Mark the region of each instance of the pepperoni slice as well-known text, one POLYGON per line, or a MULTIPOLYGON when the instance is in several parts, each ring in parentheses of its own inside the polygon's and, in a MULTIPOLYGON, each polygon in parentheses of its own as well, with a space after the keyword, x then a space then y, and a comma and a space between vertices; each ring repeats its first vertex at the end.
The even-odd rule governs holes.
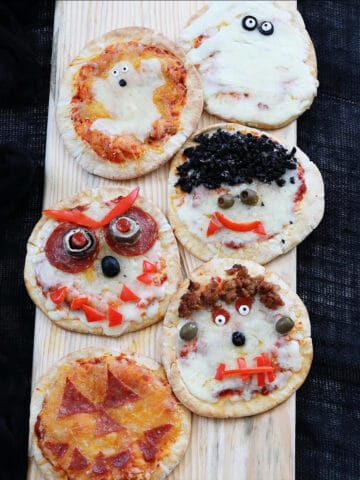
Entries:
POLYGON ((111 457, 109 457, 109 459, 111 463, 114 467, 121 468, 126 465, 130 458, 130 451, 128 450, 126 450, 114 455, 111 457))
MULTIPOLYGON (((90 267, 94 262, 98 254, 99 246, 97 239, 96 240, 96 248, 87 255, 80 257, 74 257, 67 253, 63 245, 63 236, 70 230, 78 226, 70 223, 61 223, 52 233, 49 237, 45 246, 45 253, 48 260, 51 264, 58 269, 68 273, 78 273, 83 271, 90 267)), ((94 231, 92 229, 91 231, 96 238, 94 231)))
POLYGON ((158 228, 157 224, 151 215, 136 207, 131 207, 125 214, 137 221, 141 227, 141 232, 137 241, 131 244, 129 243, 122 243, 117 241, 110 235, 109 226, 104 227, 104 233, 106 241, 112 250, 121 255, 126 256, 138 256, 147 252, 153 245, 158 237, 158 228))
POLYGON ((95 432, 94 434, 96 438, 97 437, 109 434, 110 433, 122 430, 124 427, 117 422, 104 411, 103 411, 96 417, 95 432))
POLYGON ((93 472, 96 474, 103 474, 107 472, 107 467, 106 465, 105 458, 102 452, 101 452, 96 456, 95 461, 93 467, 93 472))
POLYGON ((64 417, 80 413, 89 413, 94 412, 99 409, 83 395, 79 391, 69 379, 70 378, 66 378, 66 382, 61 404, 58 413, 58 417, 64 417))
POLYGON ((88 466, 89 462, 87 458, 76 448, 75 448, 72 455, 70 463, 68 469, 70 470, 77 471, 82 470, 88 466))
POLYGON ((140 398, 137 394, 118 379, 108 370, 108 380, 107 391, 102 405, 106 408, 115 408, 126 403, 131 402, 135 402, 140 398))
POLYGON ((42 427, 40 414, 39 416, 38 414, 37 419, 34 428, 35 433, 39 440, 43 440, 45 433, 45 432, 42 427))
POLYGON ((166 433, 172 428, 172 424, 165 424, 158 427, 148 430, 144 432, 145 437, 148 442, 154 445, 157 445, 161 440, 166 433))
POLYGON ((47 441, 49 442, 45 442, 45 446, 51 451, 56 458, 60 458, 65 454, 69 447, 68 443, 57 443, 51 442, 47 441))
POLYGON ((139 444, 140 449, 143 455, 144 460, 147 462, 152 462, 156 459, 156 455, 158 450, 156 446, 148 442, 140 441, 139 444))

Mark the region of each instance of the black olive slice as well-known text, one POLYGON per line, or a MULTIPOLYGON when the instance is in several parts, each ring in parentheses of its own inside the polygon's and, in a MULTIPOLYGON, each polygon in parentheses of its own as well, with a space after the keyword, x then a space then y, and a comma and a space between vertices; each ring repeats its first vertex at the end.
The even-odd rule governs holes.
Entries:
POLYGON ((255 30, 258 24, 256 18, 252 16, 245 16, 242 21, 242 24, 243 28, 249 31, 251 31, 255 30))
POLYGON ((273 34, 274 30, 274 28, 273 24, 269 21, 265 21, 261 23, 258 28, 261 34, 268 36, 269 35, 273 34))

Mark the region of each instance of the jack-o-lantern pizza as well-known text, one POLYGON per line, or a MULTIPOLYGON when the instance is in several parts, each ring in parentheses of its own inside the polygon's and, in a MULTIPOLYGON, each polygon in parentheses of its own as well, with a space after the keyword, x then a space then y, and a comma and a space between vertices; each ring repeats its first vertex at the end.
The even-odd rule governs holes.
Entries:
POLYGON ((184 405, 197 414, 212 417, 241 417, 256 414, 272 408, 286 399, 303 383, 309 371, 312 359, 312 346, 308 313, 300 299, 279 277, 253 262, 217 258, 201 266, 184 282, 171 302, 164 320, 162 358, 168 379, 176 396, 184 405))
POLYGON ((153 170, 168 160, 188 138, 198 123, 203 107, 201 81, 196 70, 185 57, 184 52, 171 41, 147 28, 133 27, 115 30, 88 44, 78 56, 70 63, 60 88, 57 110, 57 123, 67 148, 80 165, 91 173, 111 179, 123 179, 137 177, 153 170))
POLYGON ((301 16, 294 6, 285 1, 262 1, 225 1, 211 2, 192 17, 180 37, 180 44, 187 52, 187 57, 198 69, 203 84, 205 108, 210 113, 226 120, 238 122, 264 129, 280 128, 295 119, 311 106, 318 87, 316 58, 314 48, 301 16))
POLYGON ((172 393, 161 366, 149 358, 133 354, 126 354, 98 348, 89 348, 71 354, 54 365, 40 380, 36 386, 32 397, 30 422, 31 452, 45 479, 78 480, 98 479, 107 480, 162 480, 172 471, 182 458, 189 440, 191 424, 189 412, 180 405, 172 393))
POLYGON ((60 203, 52 209, 44 210, 43 216, 35 227, 29 240, 25 268, 25 281, 29 294, 40 309, 54 322, 65 329, 100 335, 118 336, 124 333, 141 329, 162 319, 171 296, 177 288, 180 276, 179 257, 175 239, 170 227, 161 211, 151 203, 138 196, 139 187, 130 192, 120 187, 107 187, 82 192, 60 203))
POLYGON ((169 179, 169 218, 178 239, 193 254, 206 262, 215 256, 246 258, 263 264, 288 251, 302 241, 320 222, 324 209, 324 189, 321 175, 317 167, 299 148, 283 144, 278 140, 254 129, 236 124, 217 124, 206 128, 194 135, 175 156, 171 164, 169 179))

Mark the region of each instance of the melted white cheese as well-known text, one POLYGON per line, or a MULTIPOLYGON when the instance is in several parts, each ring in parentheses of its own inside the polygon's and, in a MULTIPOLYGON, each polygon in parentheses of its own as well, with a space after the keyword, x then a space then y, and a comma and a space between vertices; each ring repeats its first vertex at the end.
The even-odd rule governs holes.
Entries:
POLYGON ((197 351, 189 353, 186 357, 181 357, 180 352, 187 342, 183 341, 178 336, 178 366, 183 380, 190 393, 198 398, 212 403, 218 401, 218 393, 226 389, 243 389, 242 394, 229 397, 233 402, 241 398, 248 401, 263 387, 257 387, 257 375, 251 375, 249 380, 245 382, 238 376, 225 377, 221 382, 214 378, 219 363, 225 363, 227 370, 237 368, 236 358, 243 357, 249 367, 256 366, 255 358, 264 352, 271 358, 272 352, 276 352, 279 367, 286 370, 285 372, 277 373, 274 381, 270 383, 266 380, 266 385, 269 390, 276 388, 282 388, 293 371, 298 371, 301 367, 301 358, 298 341, 294 340, 286 341, 284 337, 277 333, 275 329, 275 323, 282 316, 286 314, 291 316, 291 306, 285 302, 284 306, 276 310, 269 310, 256 298, 248 316, 241 316, 236 310, 234 304, 223 304, 223 307, 230 313, 230 319, 226 325, 219 326, 214 323, 209 311, 192 312, 191 318, 180 320, 178 327, 179 332, 184 323, 190 320, 195 322, 198 327, 197 344, 197 351), (232 344, 232 334, 236 331, 242 332, 246 339, 244 346, 237 347, 232 344), (278 342, 278 346, 274 345, 278 342))
POLYGON ((304 32, 294 26, 291 14, 285 8, 281 8, 272 1, 243 1, 231 2, 209 2, 209 9, 186 28, 181 35, 181 44, 186 50, 190 49, 187 56, 192 63, 197 66, 202 79, 205 101, 210 112, 223 118, 255 123, 280 124, 301 113, 316 93, 318 82, 312 75, 310 67, 305 63, 310 53, 308 42, 304 32), (257 28, 251 32, 243 28, 242 21, 247 14, 256 17, 259 26, 262 21, 271 21, 275 29, 273 35, 262 35, 257 28), (200 35, 207 36, 198 48, 192 48, 193 42, 200 35))
MULTIPOLYGON (((80 310, 73 311, 66 307, 59 308, 48 296, 46 300, 46 307, 49 317, 55 320, 70 318, 79 318, 85 324, 92 327, 102 327, 106 333, 119 334, 127 328, 129 322, 139 323, 158 314, 159 303, 165 296, 168 284, 167 280, 160 286, 144 284, 135 278, 143 273, 142 268, 143 260, 146 259, 153 263, 158 262, 164 256, 159 239, 144 255, 133 257, 122 256, 113 251, 106 242, 101 229, 97 230, 96 234, 99 241, 99 253, 94 263, 89 269, 75 274, 64 272, 51 265, 46 256, 44 249, 49 236, 59 223, 53 220, 49 219, 43 226, 38 234, 38 245, 30 248, 36 279, 45 293, 50 290, 64 285, 68 287, 68 297, 72 298, 83 296, 89 298, 89 304, 93 305, 96 309, 106 314, 108 303, 119 302, 119 296, 124 284, 134 292, 142 300, 138 303, 132 302, 124 302, 117 310, 123 314, 123 324, 109 328, 107 320, 103 321, 88 323, 84 313, 80 310), (110 255, 118 259, 121 269, 120 274, 113 278, 105 277, 101 268, 101 260, 105 255, 110 255)), ((170 228, 166 222, 158 219, 159 232, 170 228)), ((96 209, 93 204, 92 212, 96 213, 96 209)), ((102 208, 100 218, 104 213, 102 208)), ((99 212, 95 215, 99 217, 99 212)))
MULTIPOLYGON (((227 192, 233 195, 239 195, 242 190, 249 189, 256 191, 259 198, 257 205, 249 206, 242 203, 240 199, 236 199, 234 205, 227 209, 221 209, 217 203, 219 196, 225 192, 219 193, 215 190, 209 190, 202 186, 194 188, 190 194, 183 194, 177 206, 177 214, 180 220, 186 225, 188 229, 202 241, 208 244, 232 242, 245 245, 267 238, 254 232, 236 232, 225 227, 209 237, 206 234, 211 216, 217 211, 236 223, 259 221, 263 223, 267 235, 279 234, 285 225, 289 225, 290 221, 295 222, 294 199, 297 190, 300 184, 296 170, 288 170, 283 177, 287 183, 281 188, 274 182, 267 184, 254 180, 252 184, 241 184, 233 186, 223 185, 227 192), (289 177, 294 177, 294 184, 289 182, 289 177)), ((176 178, 173 183, 176 184, 176 178)))
POLYGON ((139 69, 135 69, 130 62, 120 62, 114 65, 106 78, 97 78, 93 83, 92 88, 95 100, 101 103, 112 118, 99 118, 92 123, 91 130, 99 130, 104 133, 111 136, 123 134, 133 134, 142 142, 150 133, 154 122, 162 116, 153 102, 154 91, 165 83, 161 68, 161 62, 155 59, 142 60, 139 69), (126 81, 126 86, 120 86, 118 81, 126 81))

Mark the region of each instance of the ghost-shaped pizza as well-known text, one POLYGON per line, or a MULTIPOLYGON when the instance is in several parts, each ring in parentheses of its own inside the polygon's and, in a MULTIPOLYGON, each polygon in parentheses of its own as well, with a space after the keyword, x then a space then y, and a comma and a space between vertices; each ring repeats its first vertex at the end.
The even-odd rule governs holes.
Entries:
POLYGON ((236 121, 260 128, 269 129, 280 128, 295 119, 310 107, 318 87, 316 59, 314 48, 299 12, 285 1, 263 1, 212 2, 191 19, 188 25, 181 34, 180 43, 187 52, 187 57, 197 68, 202 79, 205 107, 208 112, 229 121, 236 121))
POLYGON ((176 290, 180 275, 180 266, 176 242, 170 227, 161 211, 152 204, 138 196, 138 187, 131 192, 119 187, 106 187, 82 192, 58 205, 53 209, 47 210, 34 229, 28 243, 25 271, 25 280, 28 291, 34 302, 53 322, 66 329, 100 335, 118 336, 130 331, 138 330, 159 321, 163 316, 172 293, 176 290))
POLYGON ((324 193, 322 177, 318 169, 299 148, 283 145, 273 137, 269 137, 257 130, 235 124, 218 124, 206 128, 191 138, 177 154, 171 164, 169 180, 169 218, 178 239, 194 255, 205 261, 216 255, 224 257, 233 256, 265 263, 288 251, 304 239, 320 223, 324 208, 324 193))
POLYGON ((286 399, 302 384, 308 373, 312 358, 312 347, 309 318, 305 307, 299 298, 279 277, 253 262, 217 258, 201 266, 191 274, 190 279, 185 281, 171 301, 164 321, 162 359, 170 383, 176 396, 187 408, 200 415, 218 417, 240 417, 256 414, 272 408, 286 399))
POLYGON ((92 480, 143 479, 162 480, 175 468, 185 452, 190 437, 190 413, 180 405, 172 393, 161 366, 150 358, 97 348, 89 348, 71 354, 58 362, 42 377, 36 386, 32 397, 30 426, 31 442, 31 453, 46 479, 92 480))
POLYGON ((94 174, 111 179, 121 179, 137 177, 153 170, 168 160, 186 140, 195 128, 202 112, 202 91, 200 78, 196 70, 185 57, 184 52, 171 41, 147 28, 132 27, 114 30, 87 45, 81 53, 70 63, 60 88, 57 110, 57 123, 67 148, 82 167, 94 174))

